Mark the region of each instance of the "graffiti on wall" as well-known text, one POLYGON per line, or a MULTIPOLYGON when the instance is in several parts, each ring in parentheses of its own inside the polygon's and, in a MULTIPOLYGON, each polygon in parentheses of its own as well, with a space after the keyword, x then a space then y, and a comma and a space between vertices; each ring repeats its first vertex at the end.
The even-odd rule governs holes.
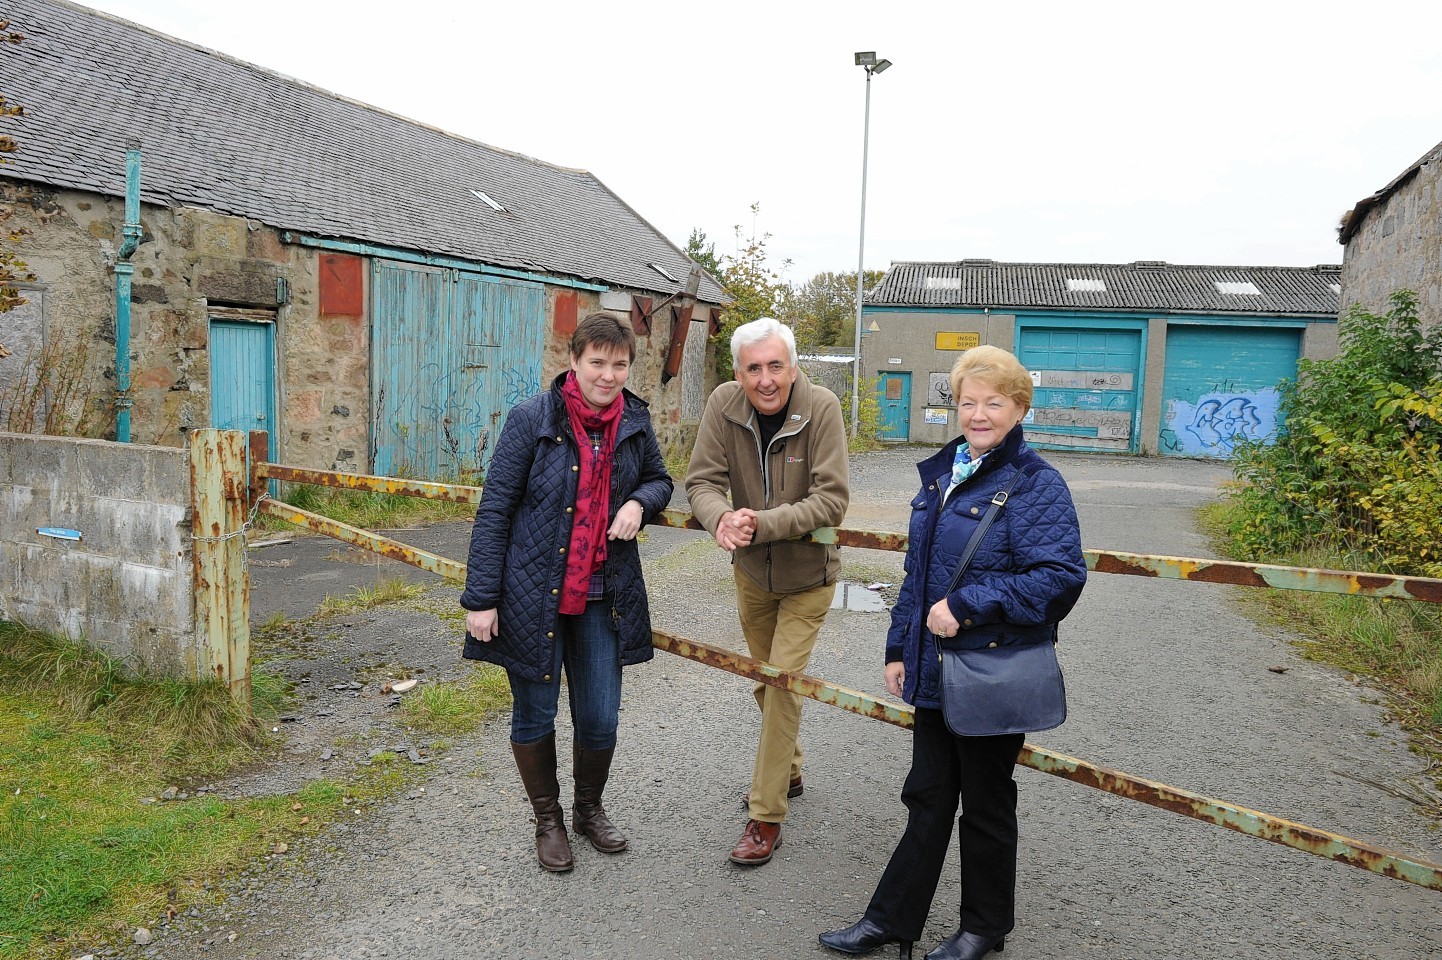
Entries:
POLYGON ((949 371, 937 372, 929 372, 928 381, 927 407, 955 407, 955 401, 951 392, 949 371))
POLYGON ((1272 440, 1277 430, 1279 396, 1274 388, 1251 391, 1228 391, 1203 394, 1194 402, 1177 399, 1168 402, 1160 438, 1161 452, 1178 455, 1217 458, 1229 458, 1239 443, 1272 440))

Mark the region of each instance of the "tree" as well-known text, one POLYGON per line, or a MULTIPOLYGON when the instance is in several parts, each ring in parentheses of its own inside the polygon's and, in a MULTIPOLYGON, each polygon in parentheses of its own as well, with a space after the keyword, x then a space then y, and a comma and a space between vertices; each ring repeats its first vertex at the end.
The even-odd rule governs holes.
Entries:
MULTIPOLYGON (((15 284, 21 281, 32 281, 36 278, 27 271, 25 263, 19 259, 13 248, 27 232, 23 229, 2 226, 11 215, 9 209, 0 209, 0 315, 28 302, 21 294, 15 284)), ((9 19, 0 18, 0 47, 19 44, 24 39, 21 33, 10 31, 9 19)), ((14 138, 8 135, 0 135, 0 164, 10 163, 6 155, 18 152, 20 148, 14 138)), ((0 90, 0 118, 23 116, 25 110, 22 106, 9 103, 4 94, 0 90)))
MULTIPOLYGON (((821 272, 800 285, 786 287, 779 308, 781 319, 795 330, 799 347, 810 350, 822 347, 843 346, 849 348, 853 347, 856 315, 856 272, 821 272)), ((884 274, 880 271, 866 271, 863 282, 868 290, 879 283, 884 274)))
POLYGON ((715 252, 715 244, 709 241, 706 233, 698 228, 693 228, 686 247, 686 252, 689 257, 715 278, 719 279, 722 275, 722 268, 715 252))
MULTIPOLYGON (((720 330, 712 340, 716 345, 716 369, 723 378, 730 379, 733 375, 729 338, 738 326, 765 316, 778 316, 781 299, 787 288, 780 274, 768 264, 766 247, 770 233, 757 234, 755 224, 760 202, 750 205, 754 223, 748 236, 740 224, 733 227, 738 252, 715 258, 713 244, 708 246, 704 232, 694 229, 686 251, 699 263, 705 264, 704 257, 709 257, 717 266, 713 274, 734 299, 725 309, 720 330)), ((781 263, 783 271, 790 261, 786 260, 781 263)))

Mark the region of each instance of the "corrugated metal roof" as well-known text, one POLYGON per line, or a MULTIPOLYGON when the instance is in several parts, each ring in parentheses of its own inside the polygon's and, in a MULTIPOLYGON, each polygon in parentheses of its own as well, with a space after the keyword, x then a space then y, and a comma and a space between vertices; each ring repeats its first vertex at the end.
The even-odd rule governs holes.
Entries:
MULTIPOLYGON (((667 294, 677 291, 647 264, 660 265, 683 283, 693 264, 683 253, 593 175, 471 141, 87 8, 53 0, 12 0, 2 11, 26 40, 0 52, 8 101, 25 106, 26 117, 0 121, 0 132, 12 134, 23 147, 0 176, 123 197, 125 150, 137 141, 143 152, 142 199, 152 204, 198 206, 315 236, 344 238, 667 294), (505 208, 497 212, 471 191, 481 191, 505 208)), ((709 275, 701 282, 700 299, 715 303, 730 300, 709 275)))
POLYGON ((868 306, 896 306, 1131 310, 1225 314, 1278 314, 1335 317, 1339 310, 1338 278, 1341 266, 1283 267, 1175 265, 1153 260, 1125 264, 1010 263, 972 259, 953 262, 895 262, 866 300, 868 306), (1258 293, 1226 293, 1222 290, 1245 290, 1250 283, 1258 293))

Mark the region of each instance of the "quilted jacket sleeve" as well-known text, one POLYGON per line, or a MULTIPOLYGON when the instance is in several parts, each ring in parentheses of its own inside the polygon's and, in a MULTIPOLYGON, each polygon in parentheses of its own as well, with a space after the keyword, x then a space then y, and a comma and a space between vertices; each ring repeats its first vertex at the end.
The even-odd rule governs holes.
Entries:
POLYGON ((534 452, 534 405, 524 404, 512 411, 505 424, 485 477, 482 498, 477 511, 468 557, 466 584, 460 599, 461 606, 470 610, 495 609, 500 603, 506 557, 512 534, 512 519, 517 515, 525 490, 534 452))
POLYGON ((996 572, 980 571, 974 580, 969 570, 961 586, 947 598, 957 619, 970 618, 976 626, 997 623, 1036 625, 1059 622, 1070 612, 1080 595, 1086 579, 1086 568, 1081 549, 1079 524, 1069 489, 1060 474, 1048 465, 1020 481, 1004 514, 1006 534, 1005 542, 1009 548, 1006 569, 996 572))
POLYGON ((669 504, 674 488, 674 483, 666 468, 655 433, 648 423, 642 432, 641 469, 638 486, 629 494, 628 499, 635 499, 643 508, 642 526, 652 522, 669 504))

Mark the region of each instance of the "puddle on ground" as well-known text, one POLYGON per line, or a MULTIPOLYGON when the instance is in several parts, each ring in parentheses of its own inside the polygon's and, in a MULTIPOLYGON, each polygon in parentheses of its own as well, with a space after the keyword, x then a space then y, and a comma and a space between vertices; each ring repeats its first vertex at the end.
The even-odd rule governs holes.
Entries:
POLYGON ((861 612, 884 612, 886 607, 880 593, 867 589, 866 585, 842 580, 837 582, 837 590, 830 609, 842 609, 861 612))

